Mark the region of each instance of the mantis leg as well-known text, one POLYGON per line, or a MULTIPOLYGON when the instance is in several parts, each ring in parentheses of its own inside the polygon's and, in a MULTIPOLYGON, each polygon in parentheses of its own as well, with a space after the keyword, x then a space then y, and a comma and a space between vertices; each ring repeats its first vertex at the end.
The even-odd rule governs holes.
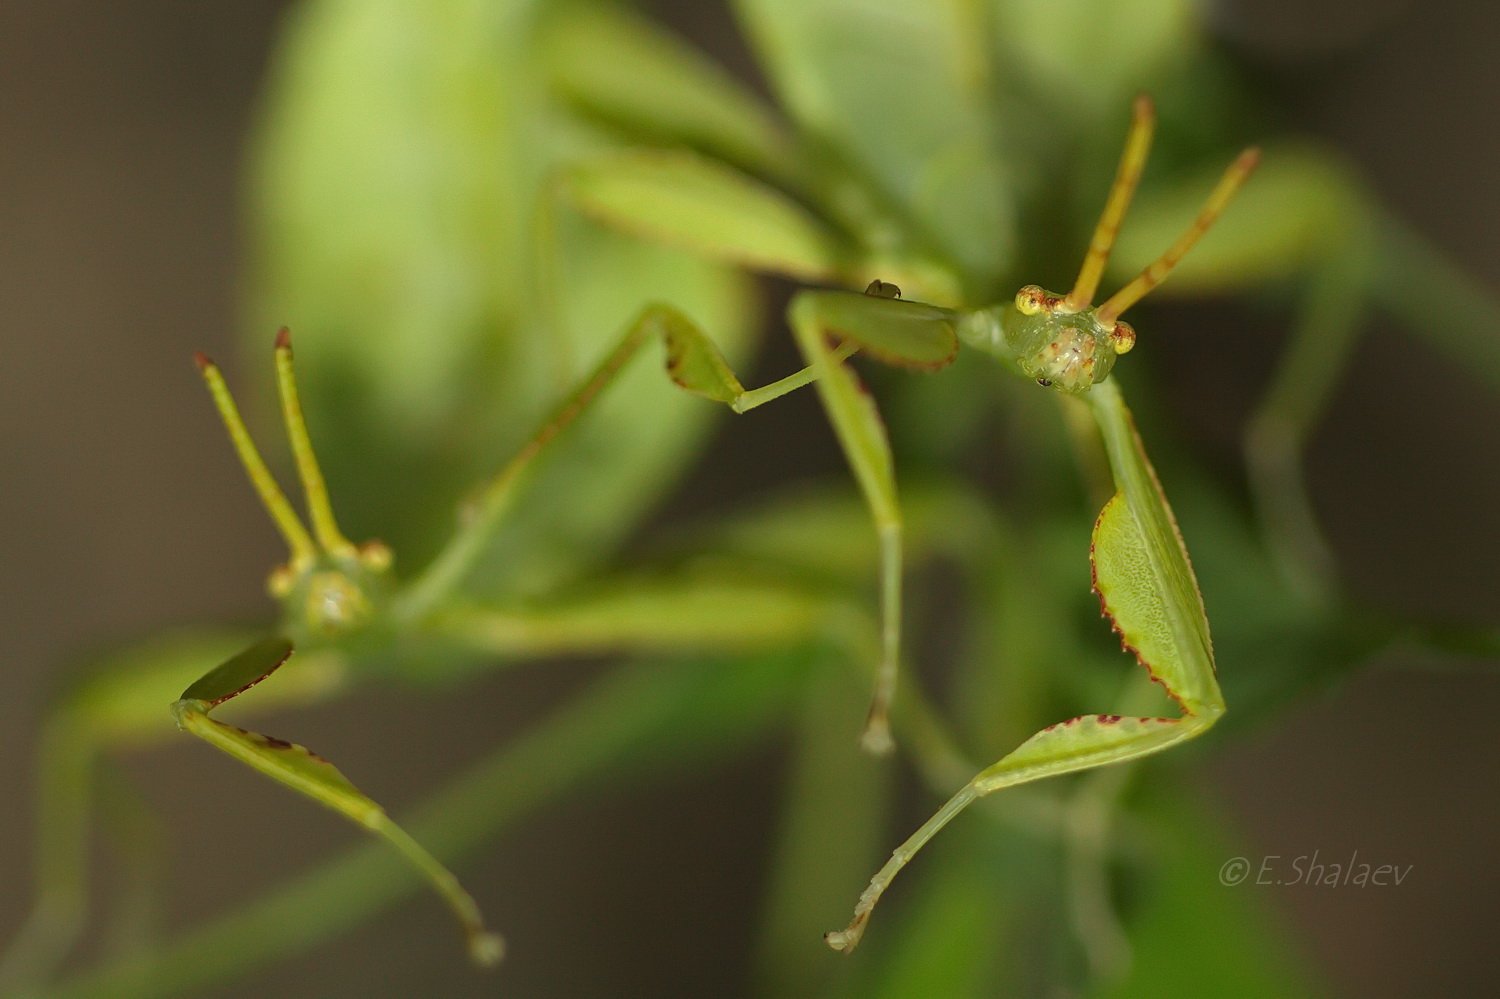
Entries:
MULTIPOLYGON (((947 314, 923 305, 927 312, 902 316, 900 303, 867 295, 862 299, 838 293, 802 292, 792 301, 788 317, 799 348, 818 378, 818 393, 875 524, 880 546, 881 653, 862 743, 869 752, 886 753, 892 748, 888 712, 897 681, 900 646, 902 566, 902 522, 889 443, 876 406, 829 339, 856 344, 882 360, 927 369, 943 366, 952 356, 942 335, 954 336, 947 314), (897 327, 900 322, 908 322, 910 329, 897 327)), ((872 293, 883 287, 876 281, 872 293)))
POLYGON ((115 901, 104 917, 104 951, 126 958, 147 953, 160 937, 162 930, 162 893, 170 866, 169 839, 159 817, 132 778, 109 760, 100 768, 98 782, 103 827, 110 835, 111 847, 119 868, 112 891, 115 901))
POLYGON ((927 370, 948 364, 958 349, 952 312, 931 305, 895 300, 896 288, 876 281, 866 295, 837 292, 806 292, 797 296, 790 309, 790 322, 808 366, 757 390, 743 387, 710 339, 686 316, 667 305, 648 305, 592 374, 560 404, 534 437, 479 493, 469 523, 395 605, 396 616, 414 624, 429 614, 455 589, 503 517, 516 488, 546 444, 573 422, 649 340, 659 338, 664 342, 669 376, 681 387, 744 413, 814 381, 878 527, 882 549, 882 657, 863 743, 873 751, 887 751, 891 744, 887 714, 897 670, 900 606, 900 524, 889 447, 877 412, 853 374, 839 362, 860 350, 886 362, 927 370))
POLYGON ((1270 386, 1247 424, 1244 447, 1252 488, 1261 519, 1287 581, 1306 597, 1326 600, 1335 582, 1333 559, 1310 502, 1301 465, 1309 435, 1327 407, 1330 396, 1348 367, 1368 296, 1371 263, 1366 245, 1351 244, 1330 252, 1310 282, 1289 343, 1270 386))
POLYGON ((87 836, 95 755, 72 712, 59 711, 47 720, 39 746, 37 835, 35 847, 35 892, 31 910, 0 960, 0 993, 23 988, 45 978, 73 945, 82 927, 86 905, 87 836))
POLYGON ((628 653, 653 655, 738 654, 789 647, 823 639, 842 645, 852 645, 854 635, 864 633, 868 620, 836 592, 773 578, 753 578, 738 565, 728 572, 637 573, 590 585, 546 603, 505 606, 459 605, 437 613, 424 626, 424 633, 469 649, 505 656, 528 657, 628 653))
POLYGON ((860 897, 849 927, 824 937, 834 950, 848 951, 857 946, 875 904, 898 873, 936 833, 978 798, 1015 785, 1149 756, 1202 733, 1226 710, 1217 682, 1206 616, 1179 530, 1112 379, 1096 385, 1086 397, 1103 437, 1117 491, 1096 520, 1091 549, 1094 588, 1122 643, 1183 710, 1180 718, 1086 714, 1058 722, 1029 737, 1021 746, 975 776, 894 852, 860 897))
POLYGON ((343 815, 389 842, 421 871, 449 905, 467 935, 471 957, 481 966, 496 963, 504 951, 500 938, 486 930, 476 903, 447 869, 391 819, 380 806, 357 790, 331 763, 302 746, 220 722, 210 716, 212 709, 260 683, 292 656, 292 643, 276 636, 256 643, 190 685, 172 708, 179 726, 242 762, 343 815))
MULTIPOLYGON (((102 757, 114 750, 162 743, 174 735, 160 705, 189 684, 203 662, 223 658, 225 649, 244 645, 247 637, 236 633, 171 636, 135 647, 107 660, 51 711, 38 749, 35 898, 29 916, 6 947, 0 966, 0 994, 9 994, 46 979, 74 943, 84 925, 88 892, 89 835, 102 757)), ((457 608, 433 620, 431 633, 469 648, 527 658, 580 653, 750 652, 822 639, 843 645, 847 630, 866 634, 869 620, 825 588, 800 587, 777 580, 750 581, 738 571, 730 577, 698 573, 689 578, 632 579, 599 586, 554 605, 505 609, 457 608)), ((256 710, 321 701, 341 691, 348 669, 342 655, 321 651, 298 655, 295 667, 256 691, 256 710)), ((194 717, 194 729, 216 734, 216 720, 194 717)))
POLYGON ((650 304, 630 323, 621 339, 590 374, 559 403, 514 457, 483 485, 467 505, 463 524, 424 572, 397 596, 392 613, 403 624, 418 624, 453 596, 502 522, 516 492, 550 442, 574 423, 650 341, 660 339, 665 346, 668 375, 682 388, 744 412, 807 384, 815 376, 805 369, 757 390, 744 390, 715 345, 691 319, 669 305, 650 304))
POLYGON ((1308 262, 1313 271, 1290 342, 1267 393, 1246 426, 1245 449, 1256 504, 1286 578, 1306 598, 1328 602, 1337 581, 1332 557, 1308 498, 1301 466, 1307 441, 1347 369, 1367 310, 1381 307, 1460 361, 1468 371, 1494 371, 1492 363, 1475 363, 1476 349, 1492 360, 1499 355, 1491 344, 1495 304, 1444 260, 1402 228, 1380 217, 1365 202, 1354 202, 1332 228, 1340 232, 1339 242, 1321 247, 1318 258, 1308 262))
MULTIPOLYGON (((0 993, 7 994, 45 978, 73 945, 84 924, 88 890, 89 835, 101 755, 114 748, 152 744, 167 740, 173 732, 161 708, 201 667, 246 640, 240 632, 181 632, 132 647, 103 660, 49 710, 38 748, 35 784, 36 805, 35 892, 30 913, 0 959, 0 993)), ((338 658, 320 653, 261 702, 270 705, 298 703, 324 696, 338 685, 344 672, 338 658)))

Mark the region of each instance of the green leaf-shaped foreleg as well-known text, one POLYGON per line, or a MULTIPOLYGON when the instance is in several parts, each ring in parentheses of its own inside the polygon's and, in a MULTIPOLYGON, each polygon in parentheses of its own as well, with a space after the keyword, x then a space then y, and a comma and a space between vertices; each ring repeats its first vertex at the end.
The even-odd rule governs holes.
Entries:
POLYGON ((860 897, 850 926, 825 938, 833 949, 850 950, 858 944, 872 909, 893 878, 929 839, 975 799, 1017 784, 1143 757, 1203 732, 1225 711, 1217 683, 1210 637, 1202 600, 1176 522, 1113 381, 1105 380, 1085 395, 1101 432, 1117 489, 1094 525, 1091 557, 1095 590, 1124 645, 1180 705, 1183 715, 1173 718, 1098 714, 1078 716, 1049 726, 971 780, 891 856, 860 897))
POLYGON ((172 707, 179 726, 264 774, 330 808, 388 841, 425 875, 454 912, 467 935, 471 955, 478 964, 497 963, 503 951, 502 939, 486 930, 476 903, 448 869, 387 816, 382 807, 362 793, 332 764, 303 746, 224 723, 209 716, 213 709, 266 679, 292 656, 293 644, 285 638, 273 637, 255 643, 193 683, 172 707))

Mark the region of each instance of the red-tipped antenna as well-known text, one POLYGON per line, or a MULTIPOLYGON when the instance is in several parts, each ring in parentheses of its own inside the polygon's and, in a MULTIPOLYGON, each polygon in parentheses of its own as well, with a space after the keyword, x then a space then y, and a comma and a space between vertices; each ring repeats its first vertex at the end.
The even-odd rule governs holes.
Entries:
POLYGON ((263 505, 288 545, 293 565, 308 565, 315 560, 317 552, 314 542, 266 465, 251 438, 220 370, 209 357, 201 352, 195 352, 194 359, 207 385, 220 416, 228 432, 238 457, 263 505))
POLYGON ((1103 303, 1096 312, 1100 324, 1108 325, 1165 280, 1181 259, 1213 225, 1259 162, 1260 150, 1253 147, 1243 152, 1226 171, 1194 221, 1178 240, 1160 257, 1145 268, 1138 276, 1103 303))
POLYGON ((1132 120, 1116 175, 1074 286, 1062 303, 1065 311, 1076 312, 1088 307, 1098 287, 1122 222, 1135 193, 1148 156, 1155 125, 1155 109, 1150 97, 1142 94, 1134 101, 1132 120))
POLYGON ((284 421, 307 503, 313 532, 319 545, 327 552, 343 556, 353 556, 357 549, 342 533, 337 525, 326 485, 314 452, 299 399, 293 368, 293 355, 289 330, 283 326, 277 333, 275 344, 277 377, 284 421))

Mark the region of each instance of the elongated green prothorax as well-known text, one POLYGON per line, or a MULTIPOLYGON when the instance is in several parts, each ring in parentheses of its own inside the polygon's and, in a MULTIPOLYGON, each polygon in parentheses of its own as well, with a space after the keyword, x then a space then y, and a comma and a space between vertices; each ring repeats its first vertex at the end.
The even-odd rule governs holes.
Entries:
POLYGON ((289 547, 290 559, 272 572, 267 582, 271 593, 285 604, 288 629, 296 637, 330 637, 358 629, 372 617, 376 604, 390 588, 391 551, 378 540, 355 546, 339 530, 325 483, 312 446, 298 396, 289 331, 283 327, 275 340, 275 360, 282 413, 307 505, 312 531, 307 529, 268 468, 252 440, 219 368, 205 354, 194 355, 238 456, 260 500, 289 547))
POLYGON ((1118 318, 1159 284, 1214 223, 1259 161, 1259 149, 1249 148, 1230 165, 1197 217, 1175 243, 1118 292, 1097 307, 1091 305, 1122 221, 1139 182, 1147 158, 1155 122, 1154 107, 1144 94, 1135 101, 1132 121, 1118 170, 1073 289, 1066 295, 1055 294, 1033 284, 1020 289, 1012 303, 978 313, 960 327, 969 344, 1014 361, 1024 375, 1042 385, 1078 395, 1107 378, 1118 356, 1135 346, 1135 330, 1118 318))

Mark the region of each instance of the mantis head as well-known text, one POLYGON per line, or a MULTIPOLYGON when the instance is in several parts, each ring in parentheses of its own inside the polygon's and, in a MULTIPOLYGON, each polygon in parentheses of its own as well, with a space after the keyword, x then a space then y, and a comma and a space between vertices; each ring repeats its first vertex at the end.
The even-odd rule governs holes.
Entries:
POLYGON ((289 332, 283 328, 277 335, 275 353, 282 414, 307 502, 312 531, 305 527, 256 449, 218 367, 202 353, 195 358, 239 457, 261 501, 290 548, 290 558, 271 572, 267 588, 284 606, 286 631, 297 638, 328 639, 358 631, 374 617, 377 607, 392 587, 392 556, 390 549, 377 540, 356 546, 342 534, 335 519, 325 483, 312 448, 295 383, 289 332))
POLYGON ((288 629, 332 638, 359 630, 374 616, 377 605, 390 589, 392 554, 382 542, 372 540, 359 546, 350 554, 322 552, 312 565, 299 565, 294 562, 284 563, 273 570, 267 581, 269 591, 282 602, 287 616, 294 626, 288 629))
POLYGON ((1176 243, 1118 292, 1097 307, 1092 302, 1120 226, 1139 181, 1148 153, 1156 116, 1150 99, 1142 95, 1135 101, 1132 123, 1118 171, 1073 289, 1065 295, 1054 294, 1032 284, 1022 288, 999 318, 999 340, 991 342, 998 352, 1011 358, 1025 375, 1041 385, 1072 394, 1082 393, 1109 375, 1118 356, 1131 351, 1136 339, 1135 330, 1118 317, 1162 282, 1216 220, 1259 161, 1258 149, 1245 150, 1228 169, 1196 218, 1176 243))
POLYGON ((1117 357, 1129 351, 1135 344, 1135 332, 1128 324, 1118 321, 1105 325, 1094 308, 1071 309, 1066 297, 1048 292, 1036 285, 1028 285, 1017 293, 1011 313, 1002 321, 1005 337, 1022 372, 1040 385, 1075 394, 1085 391, 1110 373, 1117 357))

